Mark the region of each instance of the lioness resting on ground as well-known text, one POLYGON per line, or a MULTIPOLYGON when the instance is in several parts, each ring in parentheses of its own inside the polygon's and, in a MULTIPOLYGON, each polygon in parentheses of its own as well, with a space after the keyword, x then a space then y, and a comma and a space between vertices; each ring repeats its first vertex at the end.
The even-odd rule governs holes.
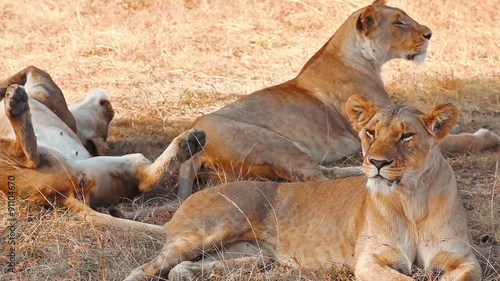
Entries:
MULTIPOLYGON (((38 204, 43 205, 61 204, 70 207, 76 212, 87 211, 94 216, 107 220, 121 222, 133 226, 128 221, 109 218, 92 211, 87 205, 94 206, 112 203, 123 197, 132 197, 141 192, 145 192, 162 183, 168 175, 177 170, 181 162, 187 160, 193 153, 200 151, 205 139, 203 131, 192 129, 175 138, 170 145, 153 164, 141 154, 132 154, 119 157, 96 156, 92 157, 75 133, 83 129, 82 139, 88 143, 105 142, 108 124, 112 117, 113 112, 105 93, 101 91, 92 92, 89 97, 72 108, 75 116, 84 116, 84 120, 75 120, 68 110, 62 93, 48 74, 34 67, 30 67, 0 83, 0 100, 4 102, 0 109, 0 189, 7 194, 14 192, 16 198, 28 198, 38 204)), ((96 148, 95 153, 100 152, 94 144, 89 146, 96 148)))
POLYGON ((394 104, 380 110, 364 97, 355 95, 348 100, 346 111, 361 141, 364 176, 325 181, 299 183, 243 182, 228 183, 198 192, 188 198, 165 226, 166 243, 158 257, 151 262, 135 269, 125 280, 145 280, 149 277, 169 273, 169 280, 185 280, 203 273, 220 272, 250 263, 262 266, 269 265, 273 260, 303 269, 324 269, 344 265, 354 271, 357 280, 414 280, 408 276, 413 265, 439 273, 441 280, 467 281, 481 280, 481 269, 470 245, 465 211, 462 205, 453 170, 441 154, 439 144, 454 125, 458 116, 458 109, 452 104, 443 104, 425 114, 412 107, 394 104), (209 256, 192 262, 204 254, 209 256))
MULTIPOLYGON (((290 181, 320 180, 329 177, 347 176, 360 171, 354 168, 328 168, 323 166, 358 152, 360 148, 359 139, 348 121, 345 104, 350 95, 359 94, 372 100, 377 106, 382 107, 393 104, 381 78, 381 68, 388 60, 399 58, 420 62, 424 60, 431 35, 431 30, 413 20, 402 10, 384 5, 386 1, 377 1, 370 5, 355 12, 344 22, 333 36, 304 66, 297 77, 282 84, 261 90, 240 99, 210 114, 202 116, 194 122, 193 127, 203 129, 210 140, 204 150, 181 166, 178 196, 183 199, 191 194, 193 181, 201 167, 213 170, 223 179, 252 178, 284 179, 290 181)), ((500 145, 500 137, 484 129, 474 134, 451 135, 441 143, 441 149, 451 153, 462 153, 492 148, 500 145)))

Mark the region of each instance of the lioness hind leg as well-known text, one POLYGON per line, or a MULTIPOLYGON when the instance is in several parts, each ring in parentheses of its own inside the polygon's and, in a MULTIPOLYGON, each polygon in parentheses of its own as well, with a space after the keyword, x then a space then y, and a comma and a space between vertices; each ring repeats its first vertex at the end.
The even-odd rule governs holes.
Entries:
POLYGON ((499 136, 487 129, 482 128, 472 134, 465 133, 449 135, 440 143, 440 147, 443 152, 450 154, 465 154, 469 152, 478 152, 486 150, 500 147, 500 136, 499 136))
POLYGON ((143 232, 147 231, 158 234, 163 234, 163 227, 159 225, 155 225, 113 217, 109 215, 97 212, 81 201, 77 199, 73 196, 70 196, 63 201, 63 205, 73 212, 78 219, 97 225, 108 227, 114 227, 122 229, 128 231, 134 231, 143 232))
POLYGON ((205 129, 209 138, 206 149, 208 160, 203 164, 212 168, 223 171, 222 177, 226 174, 230 174, 232 178, 254 178, 263 177, 269 179, 280 178, 289 181, 310 181, 326 179, 314 157, 305 151, 305 147, 271 130, 251 124, 216 115, 206 115, 196 121, 194 125, 205 129))
POLYGON ((7 88, 9 85, 16 84, 25 86, 26 91, 30 97, 40 102, 46 106, 52 111, 75 132, 77 131, 76 124, 73 116, 69 110, 61 89, 54 82, 49 74, 34 66, 29 66, 8 78, 0 82, 0 88, 7 88))
POLYGON ((7 87, 4 100, 5 112, 12 126, 16 137, 16 141, 14 146, 12 149, 14 153, 23 154, 20 165, 29 168, 36 168, 39 164, 39 160, 36 137, 33 129, 28 102, 28 96, 23 86, 15 85, 16 84, 7 87))
POLYGON ((238 273, 243 271, 248 272, 259 270, 266 267, 266 265, 272 264, 272 260, 267 258, 267 262, 263 260, 263 258, 256 257, 250 256, 252 257, 244 257, 233 259, 211 261, 200 261, 196 262, 184 261, 172 269, 168 275, 168 280, 176 281, 193 280, 205 280, 204 277, 215 273, 219 275, 228 275, 232 272, 238 273))
POLYGON ((326 177, 335 179, 336 178, 342 178, 346 177, 362 175, 363 174, 362 167, 330 167, 325 167, 320 165, 321 170, 326 177))
POLYGON ((231 216, 231 220, 226 220, 224 216, 228 211, 221 214, 219 211, 226 208, 235 209, 234 205, 226 200, 218 201, 221 197, 219 193, 208 194, 204 197, 195 199, 189 198, 179 209, 170 221, 164 227, 166 235, 166 243, 157 257, 150 262, 136 268, 130 274, 125 280, 128 281, 146 280, 151 277, 156 276, 164 276, 175 266, 183 261, 192 261, 206 252, 210 253, 215 251, 219 247, 228 245, 241 235, 249 231, 249 226, 244 223, 245 217, 242 213, 238 213, 231 216), (208 210, 212 204, 218 206, 215 210, 208 210), (228 223, 220 225, 215 222, 225 221, 228 223), (203 216, 198 212, 205 210, 203 216), (205 218, 211 218, 206 222, 205 218))
POLYGON ((263 254, 262 250, 254 244, 247 242, 237 242, 224 246, 224 248, 216 251, 210 255, 204 257, 200 260, 195 262, 189 261, 183 261, 170 270, 168 277, 169 280, 190 280, 196 278, 200 278, 204 279, 204 276, 214 273, 226 275, 232 272, 236 272, 244 270, 247 272, 268 267, 273 264, 273 260, 270 256, 263 254))
MULTIPOLYGON (((204 241, 204 234, 202 230, 190 232, 185 232, 181 235, 177 235, 174 239, 167 239, 167 244, 162 249, 159 255, 152 261, 134 269, 124 281, 131 281, 148 280, 148 278, 155 276, 164 276, 176 265, 181 262, 187 260, 193 260, 202 254, 202 250, 213 250, 213 240, 209 241, 204 241)), ((222 240, 220 235, 217 240, 222 240)))
POLYGON ((178 186, 177 197, 179 201, 184 201, 188 196, 192 194, 194 181, 197 176, 204 161, 207 161, 206 156, 202 152, 195 155, 188 160, 184 162, 180 165, 179 172, 178 186))
POLYGON ((160 254, 152 261, 133 270, 124 281, 133 281, 146 280, 151 277, 156 276, 161 277, 168 273, 169 280, 190 280, 195 277, 199 277, 205 273, 215 272, 224 273, 250 267, 255 268, 262 268, 269 266, 273 263, 273 258, 269 255, 264 254, 256 245, 246 242, 237 242, 224 245, 222 249, 214 250, 214 245, 222 243, 222 236, 216 233, 217 238, 210 236, 210 241, 190 232, 186 232, 181 235, 177 235, 177 238, 164 246, 160 254), (212 256, 207 256, 196 262, 192 262, 195 258, 202 254, 202 250, 212 252, 212 256))
POLYGON ((203 130, 196 129, 192 129, 184 132, 175 138, 155 162, 142 171, 142 176, 139 188, 141 191, 146 192, 151 191, 151 189, 159 183, 164 181, 169 175, 178 170, 181 163, 189 159, 193 155, 202 150, 203 147, 206 141, 206 136, 203 130))

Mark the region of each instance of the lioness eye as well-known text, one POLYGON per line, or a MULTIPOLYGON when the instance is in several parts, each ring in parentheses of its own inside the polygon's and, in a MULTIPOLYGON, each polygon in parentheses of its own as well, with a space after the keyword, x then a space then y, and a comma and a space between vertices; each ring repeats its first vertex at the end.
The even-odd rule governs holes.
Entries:
POLYGON ((401 27, 405 27, 406 25, 406 24, 400 21, 398 21, 394 23, 396 26, 401 27))
POLYGON ((409 141, 411 140, 413 135, 415 134, 413 133, 407 132, 409 133, 406 133, 402 134, 401 139, 403 141, 409 141))
POLYGON ((366 135, 371 138, 373 138, 375 134, 375 131, 373 130, 366 130, 366 135))

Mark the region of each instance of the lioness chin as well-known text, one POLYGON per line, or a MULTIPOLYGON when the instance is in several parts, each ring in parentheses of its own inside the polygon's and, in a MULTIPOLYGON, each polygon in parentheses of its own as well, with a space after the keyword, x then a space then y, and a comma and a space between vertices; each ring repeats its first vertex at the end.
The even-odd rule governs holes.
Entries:
POLYGON ((250 261, 262 266, 273 261, 289 264, 302 269, 330 268, 343 265, 354 271, 357 280, 413 280, 408 275, 413 265, 440 274, 439 280, 481 280, 481 269, 470 245, 465 211, 462 205, 453 170, 442 155, 439 146, 457 120, 459 110, 452 104, 440 105, 425 114, 410 106, 392 105, 381 110, 365 98, 357 95, 348 99, 346 111, 361 141, 364 176, 334 180, 300 183, 244 182, 228 183, 196 193, 189 197, 165 226, 166 243, 161 252, 153 261, 135 269, 125 280, 145 280, 149 277, 169 273, 169 280, 184 280, 217 270, 223 271, 250 261), (194 261, 204 254, 203 260, 194 261))
MULTIPOLYGON (((432 33, 429 28, 418 23, 400 9, 386 6, 384 1, 376 1, 371 5, 360 9, 349 16, 332 37, 305 65, 296 77, 281 84, 252 93, 212 113, 202 116, 195 121, 192 127, 203 129, 209 140, 203 152, 185 162, 180 169, 178 196, 183 200, 191 194, 194 179, 200 170, 208 170, 214 175, 227 180, 249 178, 283 179, 289 181, 306 181, 348 176, 359 173, 357 168, 326 167, 343 158, 357 153, 360 149, 360 140, 349 123, 345 103, 351 95, 358 94, 370 99, 378 106, 382 107, 393 104, 381 78, 381 67, 390 60, 399 58, 422 62, 425 58, 432 33)), ((476 134, 449 135, 441 144, 442 150, 453 153, 464 153, 468 151, 478 151, 500 146, 500 137, 486 130, 476 134)))

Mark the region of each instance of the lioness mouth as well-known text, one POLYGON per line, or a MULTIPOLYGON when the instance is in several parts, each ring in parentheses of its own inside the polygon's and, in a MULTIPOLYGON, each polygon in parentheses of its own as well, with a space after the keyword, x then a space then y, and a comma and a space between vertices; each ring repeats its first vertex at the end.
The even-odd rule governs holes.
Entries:
POLYGON ((388 186, 392 186, 395 182, 398 182, 398 180, 390 180, 384 177, 379 174, 380 175, 376 175, 374 178, 385 181, 388 186))

